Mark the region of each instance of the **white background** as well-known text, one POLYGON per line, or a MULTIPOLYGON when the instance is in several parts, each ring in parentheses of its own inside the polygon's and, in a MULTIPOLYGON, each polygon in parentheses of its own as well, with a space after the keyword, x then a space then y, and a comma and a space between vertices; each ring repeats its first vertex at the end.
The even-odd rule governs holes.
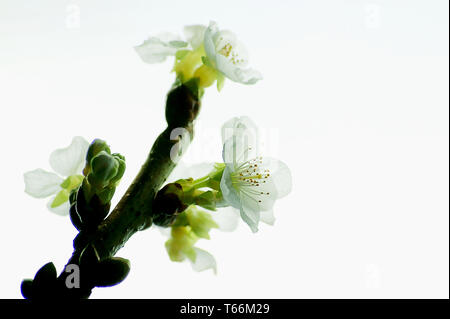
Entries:
POLYGON ((0 5, 0 139, 1 143, 0 224, 0 298, 20 298, 20 280, 32 276, 46 262, 53 261, 60 272, 72 253, 72 240, 76 232, 68 219, 51 214, 45 208, 46 201, 31 198, 24 193, 23 172, 41 167, 49 170, 48 157, 52 150, 69 144, 73 136, 81 135, 88 139, 99 137, 108 141, 113 150, 126 155, 128 169, 116 196, 120 197, 136 174, 155 138, 164 127, 163 114, 165 95, 174 78, 169 61, 159 65, 145 65, 132 49, 150 35, 163 31, 181 32, 183 25, 217 21, 221 27, 233 30, 248 47, 252 66, 264 73, 264 80, 251 88, 228 81, 220 94, 213 88, 206 90, 195 141, 186 157, 187 163, 220 160, 220 125, 233 116, 248 115, 267 133, 268 154, 284 160, 292 170, 294 185, 292 194, 276 204, 276 223, 274 227, 264 226, 254 236, 243 223, 235 233, 213 232, 213 240, 200 242, 199 246, 212 252, 218 261, 219 272, 194 273, 188 263, 171 263, 164 249, 165 238, 155 229, 136 234, 118 254, 131 260, 132 269, 128 278, 117 287, 94 290, 94 298, 449 298, 448 123, 448 1, 171 1, 1 0, 0 5), (70 19, 79 10, 79 27, 70 19))

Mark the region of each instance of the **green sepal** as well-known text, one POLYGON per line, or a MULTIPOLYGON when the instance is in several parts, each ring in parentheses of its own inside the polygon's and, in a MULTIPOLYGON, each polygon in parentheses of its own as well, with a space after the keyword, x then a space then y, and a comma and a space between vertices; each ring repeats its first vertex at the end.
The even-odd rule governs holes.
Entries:
POLYGON ((68 177, 67 177, 60 186, 64 189, 71 191, 72 190, 78 187, 82 182, 84 178, 84 176, 82 175, 72 175, 68 177))
POLYGON ((209 210, 215 211, 216 209, 216 199, 215 195, 213 191, 206 191, 194 197, 194 203, 197 205, 209 210))
POLYGON ((185 49, 183 50, 178 50, 175 55, 175 56, 177 60, 181 60, 190 52, 192 51, 185 49))
POLYGON ((55 208, 63 204, 69 200, 70 195, 70 191, 67 190, 67 189, 63 189, 59 192, 58 192, 55 198, 51 204, 51 208, 55 208))
POLYGON ((217 77, 216 75, 217 83, 217 89, 219 92, 223 89, 225 82, 225 76, 219 72, 217 72, 217 77))
POLYGON ((111 188, 106 188, 103 190, 99 192, 97 192, 97 196, 98 196, 101 202, 101 203, 105 205, 111 201, 114 195, 115 191, 115 187, 109 187, 111 188))
POLYGON ((203 64, 211 68, 215 69, 215 68, 210 60, 207 56, 202 56, 201 59, 203 64))

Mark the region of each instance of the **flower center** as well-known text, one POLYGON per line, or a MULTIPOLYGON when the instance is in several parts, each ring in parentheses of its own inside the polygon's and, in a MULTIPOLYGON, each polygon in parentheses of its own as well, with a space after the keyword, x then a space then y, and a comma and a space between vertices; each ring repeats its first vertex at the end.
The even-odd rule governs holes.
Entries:
POLYGON ((232 50, 232 45, 230 43, 226 43, 225 46, 221 47, 223 48, 219 50, 219 53, 225 56, 225 57, 229 57, 230 54, 232 50))
POLYGON ((243 50, 239 50, 239 44, 232 40, 228 38, 228 39, 223 36, 218 37, 218 42, 216 42, 218 48, 220 48, 217 52, 227 58, 228 58, 229 61, 235 65, 245 65, 246 61, 245 54, 242 54, 237 53, 243 50))
MULTIPOLYGON (((253 197, 258 197, 262 195, 270 195, 270 192, 264 192, 257 188, 262 187, 267 181, 267 180, 271 175, 270 170, 262 168, 262 156, 248 161, 239 166, 232 175, 231 178, 233 186, 239 191, 242 191, 253 197)), ((258 202, 262 202, 259 199, 258 202)))

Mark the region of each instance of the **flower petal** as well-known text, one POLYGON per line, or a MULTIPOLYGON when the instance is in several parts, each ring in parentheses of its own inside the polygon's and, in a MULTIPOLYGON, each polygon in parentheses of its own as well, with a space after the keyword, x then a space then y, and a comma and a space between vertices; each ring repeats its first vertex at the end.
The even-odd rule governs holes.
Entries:
POLYGON ((255 233, 258 231, 258 224, 260 220, 260 213, 259 208, 256 202, 255 203, 251 197, 241 201, 243 202, 240 212, 241 217, 245 223, 249 226, 252 232, 255 233))
POLYGON ((274 225, 275 219, 274 214, 272 209, 264 211, 262 211, 260 213, 260 221, 265 223, 269 225, 274 225))
POLYGON ((219 226, 219 230, 226 232, 231 232, 235 230, 237 228, 239 220, 239 212, 236 208, 230 207, 223 207, 214 212, 210 213, 213 219, 217 224, 219 226))
POLYGON ((262 74, 258 71, 250 68, 247 69, 239 68, 235 70, 235 76, 237 80, 236 82, 249 85, 254 84, 258 81, 263 79, 263 78, 262 74))
POLYGON ((219 31, 217 23, 213 21, 211 21, 208 27, 205 31, 204 40, 204 46, 205 52, 207 56, 214 65, 216 65, 216 49, 215 45, 214 38, 218 31, 219 31))
POLYGON ((73 175, 80 174, 83 167, 85 163, 85 159, 89 144, 84 138, 78 136, 73 138, 72 143, 68 147, 61 149, 56 150, 50 154, 50 164, 54 171, 58 173, 63 176, 67 177, 73 175))
POLYGON ((46 171, 42 169, 37 169, 32 171, 31 171, 24 174, 25 192, 31 196, 37 198, 44 198, 56 193, 61 189, 60 185, 63 181, 63 179, 54 173, 46 171))
POLYGON ((229 59, 222 55, 218 54, 216 57, 216 68, 232 81, 244 84, 255 84, 259 80, 263 78, 260 72, 249 68, 245 69, 237 65, 232 63, 229 59))
MULTIPOLYGON (((222 144, 234 135, 248 135, 252 136, 252 139, 256 141, 259 135, 257 126, 254 123, 249 117, 245 116, 235 117, 231 119, 222 125, 221 134, 222 132, 222 144)), ((256 144, 255 142, 250 144, 256 144)))
POLYGON ((230 166, 227 166, 224 171, 222 177, 220 187, 223 196, 225 201, 231 206, 235 208, 240 209, 241 207, 241 200, 237 191, 233 185, 232 182, 231 178, 231 174, 233 170, 230 166))
POLYGON ((214 257, 208 252, 204 250, 194 247, 195 253, 196 253, 195 262, 190 261, 192 262, 191 263, 193 270, 198 272, 203 271, 210 269, 213 269, 214 274, 218 273, 217 272, 217 265, 214 257))
POLYGON ((52 207, 52 205, 56 197, 57 196, 53 196, 47 204, 47 208, 53 213, 60 216, 65 216, 69 215, 70 206, 69 201, 67 201, 60 205, 56 207, 52 207))
POLYGON ((168 56, 174 56, 179 49, 187 46, 186 42, 180 40, 180 39, 177 35, 170 33, 162 33, 157 36, 151 37, 149 38, 140 45, 135 47, 136 51, 143 61, 150 64, 157 63, 165 61, 168 56))
POLYGON ((222 157, 225 164, 231 165, 235 171, 241 163, 242 164, 251 159, 256 157, 258 153, 258 142, 254 135, 252 135, 250 131, 245 131, 244 134, 235 134, 225 142, 223 146, 222 157))
POLYGON ((283 162, 273 158, 265 157, 263 160, 263 168, 267 168, 270 172, 271 176, 270 178, 273 183, 277 193, 277 199, 284 197, 290 193, 292 189, 292 178, 290 170, 288 166, 283 162))
POLYGON ((186 39, 194 50, 201 46, 203 43, 207 27, 203 25, 190 25, 184 27, 184 34, 186 39))

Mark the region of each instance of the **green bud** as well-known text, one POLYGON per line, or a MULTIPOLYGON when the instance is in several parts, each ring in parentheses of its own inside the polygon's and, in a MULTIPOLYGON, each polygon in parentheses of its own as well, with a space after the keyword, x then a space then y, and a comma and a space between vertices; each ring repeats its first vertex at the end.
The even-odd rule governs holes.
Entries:
MULTIPOLYGON (((57 274, 56 269, 53 263, 49 262, 39 269, 35 276, 31 286, 32 294, 32 298, 39 299, 52 297, 54 294, 57 281, 57 274)), ((23 288, 27 289, 30 287, 25 287, 23 288)), ((29 286, 28 282, 26 285, 29 286)))
POLYGON ((125 279, 129 273, 130 269, 130 264, 129 260, 122 258, 117 257, 113 257, 102 261, 97 265, 94 277, 94 282, 95 286, 100 287, 107 287, 117 285, 125 279))
POLYGON ((90 167, 92 159, 98 154, 102 151, 104 151, 108 153, 108 154, 112 154, 111 153, 110 149, 106 142, 100 139, 95 139, 91 144, 88 149, 86 157, 86 166, 83 172, 83 173, 86 177, 90 172, 90 167))
POLYGON ((186 127, 195 120, 199 112, 201 103, 200 100, 201 93, 198 84, 198 79, 192 79, 186 83, 175 87, 170 91, 167 97, 165 114, 168 125, 173 128, 182 127, 186 127))
POLYGON ((173 223, 176 219, 178 214, 184 211, 187 207, 184 202, 184 196, 182 186, 177 183, 170 183, 163 187, 157 194, 153 202, 153 210, 154 214, 153 219, 154 224, 163 227, 167 227, 173 223))
POLYGON ((100 151, 91 161, 91 172, 88 177, 90 183, 98 187, 102 188, 109 184, 110 181, 117 175, 119 168, 119 163, 117 159, 113 156, 109 154, 105 151, 100 151))
POLYGON ((117 186, 119 183, 124 174, 126 168, 125 157, 120 154, 116 153, 112 154, 112 156, 118 161, 118 165, 119 164, 117 173, 114 178, 111 179, 110 184, 117 186))
POLYGON ((32 299, 33 295, 32 292, 33 280, 31 279, 24 279, 21 284, 21 290, 22 296, 26 299, 32 299))

